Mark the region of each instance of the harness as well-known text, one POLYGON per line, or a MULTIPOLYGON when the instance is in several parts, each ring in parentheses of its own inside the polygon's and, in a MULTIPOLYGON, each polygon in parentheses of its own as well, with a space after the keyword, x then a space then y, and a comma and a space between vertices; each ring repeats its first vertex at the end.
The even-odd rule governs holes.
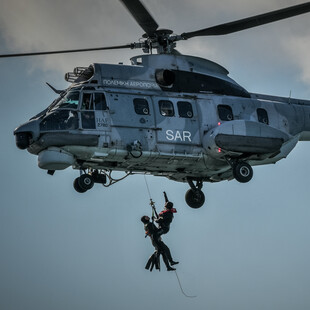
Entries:
POLYGON ((160 212, 159 215, 160 216, 166 213, 177 213, 177 210, 174 208, 170 208, 172 209, 167 209, 160 212))

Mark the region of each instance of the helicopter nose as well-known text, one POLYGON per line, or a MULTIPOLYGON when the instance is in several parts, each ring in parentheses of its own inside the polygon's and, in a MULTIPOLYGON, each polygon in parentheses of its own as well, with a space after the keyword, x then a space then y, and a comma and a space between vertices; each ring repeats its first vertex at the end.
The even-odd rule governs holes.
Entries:
POLYGON ((15 134, 16 145, 19 149, 23 150, 28 148, 30 146, 30 142, 31 134, 27 132, 20 132, 15 134))
POLYGON ((15 137, 16 145, 18 148, 23 150, 28 148, 31 144, 33 142, 37 140, 40 134, 39 121, 40 120, 31 120, 26 123, 16 128, 14 132, 15 137))

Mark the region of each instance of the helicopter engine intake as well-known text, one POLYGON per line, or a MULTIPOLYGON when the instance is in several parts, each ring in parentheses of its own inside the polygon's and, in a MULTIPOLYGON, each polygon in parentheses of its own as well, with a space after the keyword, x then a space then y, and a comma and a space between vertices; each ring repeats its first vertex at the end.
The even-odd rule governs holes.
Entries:
POLYGON ((165 69, 160 69, 162 70, 156 70, 155 74, 156 82, 161 86, 167 87, 172 85, 174 83, 175 79, 175 74, 173 71, 165 69))

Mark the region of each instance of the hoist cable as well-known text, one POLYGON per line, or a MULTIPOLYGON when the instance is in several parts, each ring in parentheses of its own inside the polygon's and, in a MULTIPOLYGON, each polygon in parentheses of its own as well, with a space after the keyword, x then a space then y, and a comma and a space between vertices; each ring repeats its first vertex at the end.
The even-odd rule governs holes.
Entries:
POLYGON ((145 183, 146 185, 150 200, 152 200, 149 187, 146 179, 146 175, 144 174, 145 183))
POLYGON ((187 295, 184 291, 182 286, 178 275, 176 269, 175 272, 179 285, 180 288, 183 295, 189 298, 195 298, 198 296, 195 296, 187 295))
POLYGON ((144 175, 144 178, 147 189, 149 195, 151 208, 152 208, 152 222, 154 221, 155 211, 155 204, 152 199, 150 191, 146 177, 145 173, 144 175))

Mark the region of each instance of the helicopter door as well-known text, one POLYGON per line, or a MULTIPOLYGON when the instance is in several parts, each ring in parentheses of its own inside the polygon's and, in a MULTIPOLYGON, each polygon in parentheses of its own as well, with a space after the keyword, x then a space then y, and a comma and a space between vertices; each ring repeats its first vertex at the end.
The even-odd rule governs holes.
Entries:
POLYGON ((160 143, 179 145, 199 145, 200 143, 199 125, 197 111, 196 102, 195 100, 176 98, 154 97, 154 107, 156 115, 157 138, 157 142, 160 143))
POLYGON ((96 130, 105 131, 110 131, 109 113, 106 101, 105 94, 101 92, 93 92, 89 93, 84 91, 82 98, 81 109, 81 127, 84 129, 96 130))
POLYGON ((151 108, 151 98, 148 96, 129 94, 110 93, 108 95, 109 106, 111 118, 111 127, 114 132, 113 136, 117 139, 118 143, 129 146, 136 141, 139 141, 142 145, 143 149, 152 149, 154 146, 154 116, 153 110, 151 108))

